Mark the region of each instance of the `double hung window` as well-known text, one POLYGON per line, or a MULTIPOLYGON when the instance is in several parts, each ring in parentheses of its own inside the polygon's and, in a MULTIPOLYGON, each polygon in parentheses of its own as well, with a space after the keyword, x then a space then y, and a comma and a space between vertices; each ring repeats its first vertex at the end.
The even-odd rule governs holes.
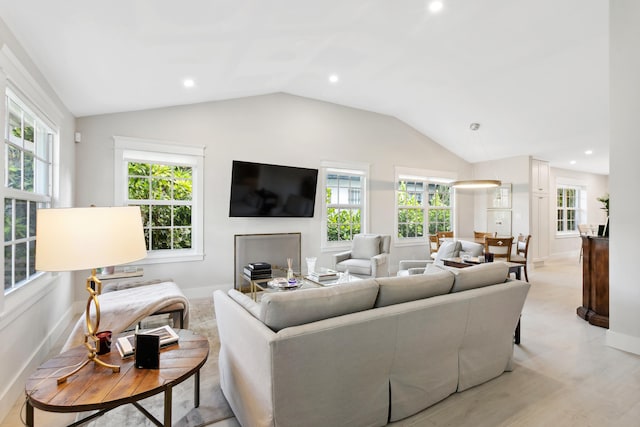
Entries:
POLYGON ((323 223, 324 245, 334 247, 351 241, 354 235, 366 231, 366 212, 367 186, 368 168, 360 166, 351 168, 347 167, 327 167, 323 167, 324 197, 324 214, 323 223))
POLYGON ((202 259, 202 183, 203 149, 121 137, 116 137, 116 205, 140 206, 142 216, 143 226, 148 253, 148 263, 159 257, 165 261, 169 258, 184 260, 185 258, 202 259))
POLYGON ((14 93, 8 89, 5 96, 4 187, 4 292, 6 293, 27 283, 38 275, 35 269, 36 222, 36 212, 38 208, 51 207, 52 155, 53 144, 57 137, 57 132, 48 125, 45 120, 35 113, 14 93))
POLYGON ((396 199, 397 213, 396 217, 397 233, 397 241, 406 243, 426 241, 427 235, 436 233, 440 231, 451 231, 453 227, 452 217, 453 207, 451 201, 451 187, 447 184, 448 179, 426 176, 398 174, 396 182, 396 199))
POLYGON ((579 186, 571 185, 564 185, 562 184, 557 186, 556 210, 557 214, 556 221, 556 234, 574 234, 578 232, 578 224, 586 222, 586 212, 583 210, 586 205, 586 191, 579 186))

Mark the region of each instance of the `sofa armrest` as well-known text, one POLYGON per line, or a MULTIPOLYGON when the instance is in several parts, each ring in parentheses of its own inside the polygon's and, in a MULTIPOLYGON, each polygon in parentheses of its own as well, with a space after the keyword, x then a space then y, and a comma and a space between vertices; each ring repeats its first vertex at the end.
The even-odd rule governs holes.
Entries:
POLYGON ((350 258, 351 258, 351 251, 343 251, 345 252, 340 252, 332 255, 334 264, 334 266, 340 262, 344 261, 350 258))
POLYGON ((382 253, 371 258, 372 267, 372 277, 385 277, 389 276, 388 259, 388 254, 382 253))
POLYGON ((407 271, 408 275, 417 275, 424 274, 425 268, 417 267, 415 268, 409 268, 407 271))
POLYGON ((427 260, 403 260, 399 261, 399 270, 408 270, 414 268, 420 268, 425 269, 428 264, 433 263, 433 259, 429 259, 427 260))

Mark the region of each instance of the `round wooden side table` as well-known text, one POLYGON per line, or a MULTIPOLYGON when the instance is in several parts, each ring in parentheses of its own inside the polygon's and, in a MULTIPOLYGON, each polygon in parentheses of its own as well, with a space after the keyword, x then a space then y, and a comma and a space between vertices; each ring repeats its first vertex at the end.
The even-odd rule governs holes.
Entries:
POLYGON ((25 386, 25 392, 27 396, 27 426, 34 426, 34 408, 50 412, 74 412, 99 411, 71 425, 79 425, 99 416, 116 407, 130 403, 136 406, 140 411, 157 425, 171 426, 172 412, 172 388, 194 375, 194 407, 199 407, 200 369, 206 361, 209 353, 209 344, 207 338, 187 330, 175 329, 179 336, 179 342, 160 351, 160 369, 139 369, 134 366, 134 357, 122 359, 115 346, 115 337, 111 352, 99 357, 104 361, 111 364, 120 365, 120 373, 115 373, 92 362, 58 386, 57 378, 88 357, 85 346, 79 346, 53 357, 41 365, 28 379, 25 386), (164 424, 160 422, 137 402, 142 399, 164 392, 164 424))

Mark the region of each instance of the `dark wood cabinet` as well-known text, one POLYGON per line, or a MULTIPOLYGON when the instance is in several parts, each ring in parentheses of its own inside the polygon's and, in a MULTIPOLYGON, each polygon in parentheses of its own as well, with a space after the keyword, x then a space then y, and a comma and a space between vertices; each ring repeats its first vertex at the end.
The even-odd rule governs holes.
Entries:
POLYGON ((583 299, 582 306, 577 308, 577 315, 593 325, 608 328, 609 325, 609 237, 582 236, 583 264, 583 299))

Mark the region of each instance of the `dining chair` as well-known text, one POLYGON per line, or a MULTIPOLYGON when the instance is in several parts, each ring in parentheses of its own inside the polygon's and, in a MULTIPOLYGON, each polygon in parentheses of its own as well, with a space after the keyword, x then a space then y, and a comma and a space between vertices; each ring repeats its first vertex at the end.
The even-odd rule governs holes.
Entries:
POLYGON ((454 232, 452 231, 439 231, 441 232, 437 232, 437 236, 440 241, 442 241, 442 239, 449 238, 453 238, 454 236, 454 232))
POLYGON ((516 253, 510 257, 510 261, 516 263, 523 264, 524 267, 525 279, 528 283, 527 261, 529 245, 531 239, 531 235, 524 236, 523 234, 519 234, 516 243, 516 253))
POLYGON ((433 234, 434 235, 429 235, 429 251, 432 258, 434 257, 438 250, 440 246, 440 241, 437 235, 433 234))
POLYGON ((487 237, 496 237, 497 233, 498 232, 484 232, 474 231, 474 237, 475 239, 479 239, 487 237))
POLYGON ((508 237, 485 237, 485 255, 489 253, 493 254, 494 258, 501 258, 505 261, 509 262, 511 259, 511 249, 514 237, 512 236, 508 237))

